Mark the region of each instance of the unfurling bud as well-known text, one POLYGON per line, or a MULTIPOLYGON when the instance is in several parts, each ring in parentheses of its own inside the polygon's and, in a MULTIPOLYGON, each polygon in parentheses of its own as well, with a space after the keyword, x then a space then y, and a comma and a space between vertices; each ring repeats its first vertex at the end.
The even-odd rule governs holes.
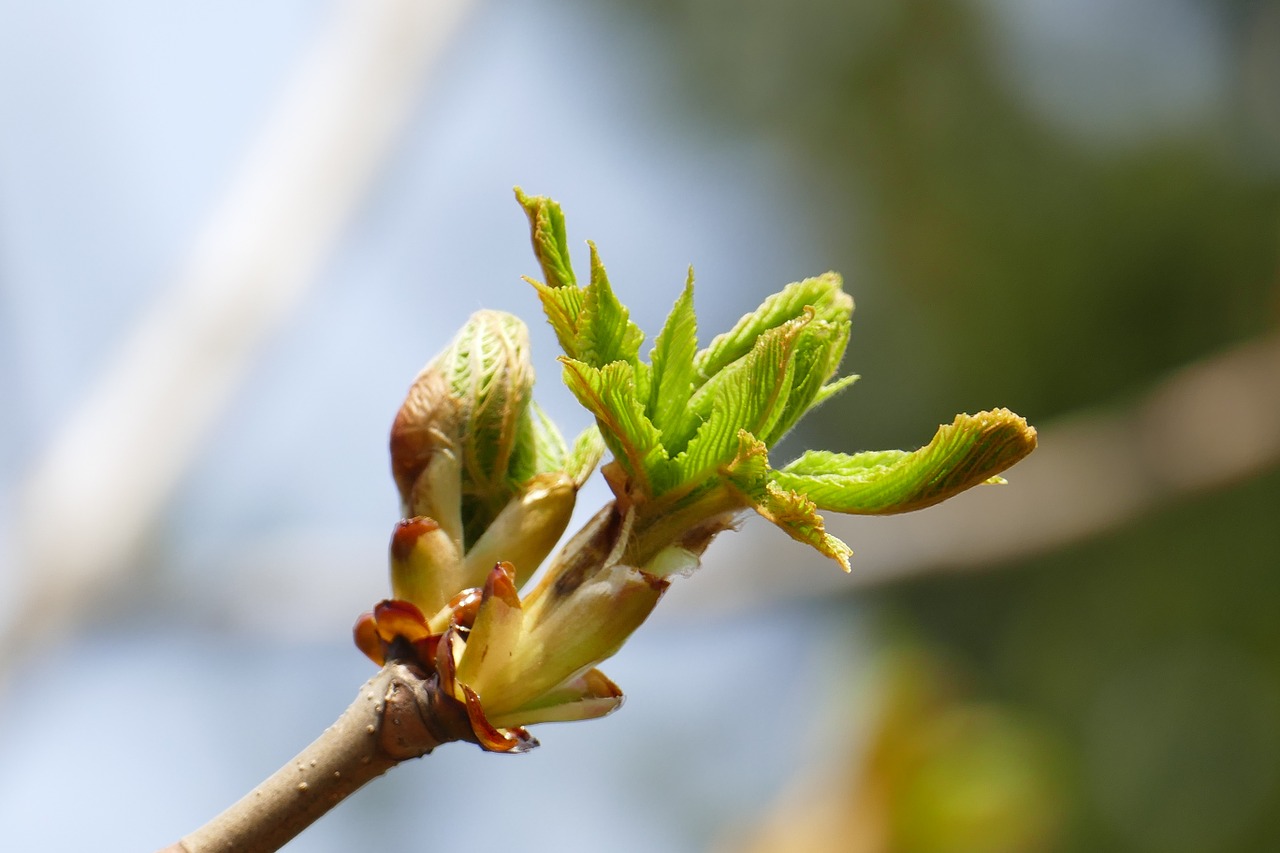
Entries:
MULTIPOLYGON (((392 471, 401 499, 403 513, 407 517, 426 516, 438 519, 445 515, 458 516, 461 490, 461 465, 458 455, 457 439, 464 413, 461 401, 451 392, 445 375, 435 368, 433 362, 419 374, 393 422, 390 437, 392 471)), ((449 531, 461 539, 460 516, 456 528, 449 531)))
POLYGON ((467 715, 474 741, 490 751, 517 753, 536 745, 525 724, 601 717, 619 706, 622 692, 594 667, 615 653, 652 611, 673 577, 692 573, 711 540, 752 510, 848 569, 849 547, 826 531, 820 510, 878 514, 922 508, 996 476, 1035 448, 1035 430, 1007 409, 960 416, 920 450, 846 454, 815 451, 775 468, 769 452, 804 414, 854 382, 855 376, 835 377, 849 338, 853 303, 835 272, 792 283, 699 350, 691 271, 645 362, 640 355, 645 336, 616 295, 593 245, 588 283, 580 286, 571 268, 563 217, 557 203, 518 192, 545 281, 532 283, 561 346, 564 382, 596 421, 569 449, 550 419, 533 402, 527 328, 517 317, 494 311, 479 311, 417 378, 391 430, 392 467, 405 512, 391 546, 393 600, 381 603, 355 625, 356 645, 375 661, 404 660, 427 672, 454 713, 467 715), (563 533, 580 489, 607 447, 614 457, 601 471, 615 498, 562 548, 534 583, 530 581, 563 533))
POLYGON ((529 359, 528 334, 524 323, 512 315, 496 311, 476 312, 445 349, 429 363, 416 380, 398 414, 391 431, 392 467, 406 516, 428 515, 448 530, 446 503, 460 506, 463 546, 477 540, 527 478, 538 472, 533 458, 539 443, 528 411, 534 375, 529 359), (452 454, 453 463, 439 466, 441 454, 452 454))
POLYGON ((392 587, 397 599, 411 602, 428 616, 437 613, 458 591, 482 586, 496 562, 511 563, 516 584, 523 584, 549 554, 571 518, 577 490, 599 457, 599 439, 592 430, 570 452, 555 425, 530 400, 534 373, 530 364, 527 329, 521 320, 503 312, 481 311, 474 314, 446 348, 419 374, 398 414, 391 431, 392 467, 406 518, 398 526, 391 544, 392 587))

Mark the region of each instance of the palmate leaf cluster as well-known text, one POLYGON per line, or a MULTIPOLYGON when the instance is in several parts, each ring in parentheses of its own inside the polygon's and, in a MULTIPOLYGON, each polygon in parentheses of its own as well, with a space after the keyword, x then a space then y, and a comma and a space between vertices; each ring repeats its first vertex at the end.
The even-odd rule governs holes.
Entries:
POLYGON ((1004 409, 957 417, 920 450, 844 454, 813 450, 780 469, 771 466, 767 451, 808 411, 850 385, 857 377, 834 378, 849 339, 853 303, 834 272, 790 284, 699 350, 691 273, 644 361, 640 356, 645 337, 614 292, 595 246, 590 244, 590 281, 580 287, 571 266, 563 214, 555 201, 516 192, 530 220, 533 244, 545 281, 532 281, 563 351, 564 382, 595 419, 616 466, 609 479, 617 496, 644 517, 748 507, 848 568, 849 546, 826 533, 819 510, 877 514, 909 511, 934 504, 976 484, 997 481, 996 475, 1034 449, 1035 433, 1023 419, 1004 409))

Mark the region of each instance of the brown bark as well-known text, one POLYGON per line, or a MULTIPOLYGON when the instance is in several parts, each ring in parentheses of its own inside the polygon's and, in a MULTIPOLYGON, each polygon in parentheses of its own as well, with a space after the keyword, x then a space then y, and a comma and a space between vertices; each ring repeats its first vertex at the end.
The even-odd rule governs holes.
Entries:
POLYGON ((232 850, 242 853, 269 853, 278 849, 361 786, 402 761, 425 755, 444 742, 475 739, 462 706, 440 694, 434 677, 427 677, 417 668, 392 661, 362 687, 356 699, 333 725, 288 763, 213 820, 159 853, 202 853, 232 850))

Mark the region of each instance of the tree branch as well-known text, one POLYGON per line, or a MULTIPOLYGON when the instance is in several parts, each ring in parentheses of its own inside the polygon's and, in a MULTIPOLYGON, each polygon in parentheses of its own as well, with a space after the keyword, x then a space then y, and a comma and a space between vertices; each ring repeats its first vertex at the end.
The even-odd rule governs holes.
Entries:
POLYGON ((426 755, 445 742, 474 739, 464 708, 439 692, 435 676, 428 677, 417 667, 392 661, 363 686, 355 700, 331 727, 299 754, 212 821, 159 853, 200 853, 233 850, 243 853, 267 853, 278 849, 356 790, 402 761, 426 755))

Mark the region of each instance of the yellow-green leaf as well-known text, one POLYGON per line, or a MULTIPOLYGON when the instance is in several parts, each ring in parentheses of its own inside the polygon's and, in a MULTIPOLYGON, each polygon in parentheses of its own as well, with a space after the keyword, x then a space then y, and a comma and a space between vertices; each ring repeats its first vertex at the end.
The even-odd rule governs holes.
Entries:
POLYGON ((821 509, 854 514, 884 514, 904 512, 931 506, 973 486, 988 482, 1031 452, 1036 447, 1036 432, 1023 418, 1004 408, 972 415, 958 415, 952 424, 941 426, 929 444, 913 452, 887 451, 851 456, 828 453, 809 453, 772 475, 771 480, 780 488, 805 494, 821 509))
POLYGON ((811 308, 796 318, 759 336, 748 354, 720 371, 694 394, 689 407, 694 414, 701 414, 710 403, 710 413, 677 461, 683 481, 697 480, 699 475, 728 461, 736 452, 738 431, 744 430, 758 437, 770 435, 779 420, 787 410, 793 380, 795 345, 803 329, 813 319, 811 308))
POLYGON ((647 410, 655 426, 664 433, 664 441, 669 427, 679 422, 686 410, 693 390, 694 374, 694 358, 697 350, 696 321, 693 304, 693 270, 690 266, 684 290, 676 301, 656 339, 651 355, 652 369, 652 380, 648 398, 647 410))
POLYGON ((602 367, 614 361, 625 361, 635 366, 644 334, 629 318, 629 313, 613 292, 596 247, 593 243, 589 243, 591 259, 591 280, 586 290, 577 326, 573 357, 595 367, 602 367))
POLYGON ((648 491, 651 472, 666 462, 666 454, 660 442, 660 434, 645 414, 643 405, 636 395, 633 367, 628 363, 621 361, 611 363, 599 368, 568 357, 562 357, 564 381, 582 405, 595 416, 605 443, 638 487, 648 491))
POLYGON ((845 572, 850 570, 849 558, 852 552, 848 545, 825 531, 824 521, 813 501, 801 493, 780 488, 772 482, 767 485, 765 494, 753 504, 753 509, 796 540, 812 546, 821 553, 837 561, 845 572))
POLYGON ((557 337, 558 342, 565 353, 571 356, 576 355, 579 324, 585 298, 585 291, 575 286, 553 287, 525 276, 525 280, 533 286, 543 306, 544 312, 557 337))
POLYGON ((514 193, 529 219, 533 248, 549 287, 555 288, 574 287, 576 283, 570 261, 564 217, 560 205, 552 199, 541 196, 528 196, 517 186, 514 193))
POLYGON ((565 472, 579 488, 583 485, 599 463, 605 449, 605 444, 598 427, 593 424, 580 433, 566 459, 565 472))
POLYGON ((694 366, 703 382, 751 350, 757 338, 768 330, 801 316, 807 307, 813 308, 816 319, 832 322, 847 321, 853 312, 853 300, 841 290, 841 278, 837 273, 829 272, 820 276, 789 284, 781 291, 769 297, 754 311, 742 317, 729 332, 717 336, 706 349, 698 353, 694 366))

